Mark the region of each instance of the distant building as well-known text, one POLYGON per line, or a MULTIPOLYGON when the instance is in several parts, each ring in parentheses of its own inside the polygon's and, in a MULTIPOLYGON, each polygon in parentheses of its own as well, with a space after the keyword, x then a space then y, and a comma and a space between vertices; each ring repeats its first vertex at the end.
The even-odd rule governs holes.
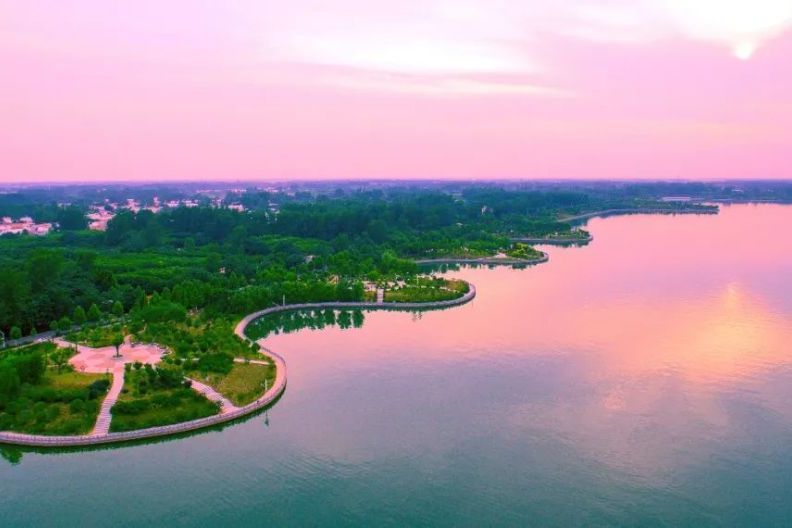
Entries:
POLYGON ((53 228, 53 223, 44 223, 36 224, 31 217, 24 217, 20 218, 15 222, 11 217, 3 217, 0 226, 0 235, 15 234, 21 234, 26 233, 35 236, 43 236, 48 234, 53 228))
POLYGON ((106 231, 108 222, 116 215, 115 214, 107 211, 103 206, 94 206, 93 210, 87 216, 89 223, 89 229, 97 231, 106 231))

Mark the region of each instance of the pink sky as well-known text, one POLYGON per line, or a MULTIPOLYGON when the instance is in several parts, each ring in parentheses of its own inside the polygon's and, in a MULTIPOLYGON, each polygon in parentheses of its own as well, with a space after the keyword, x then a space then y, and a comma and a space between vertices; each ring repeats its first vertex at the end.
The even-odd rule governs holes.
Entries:
POLYGON ((457 178, 792 178, 792 0, 403 0, 394 3, 375 0, 246 0, 207 2, 188 0, 113 2, 105 0, 0 0, 0 182, 203 179, 457 178))

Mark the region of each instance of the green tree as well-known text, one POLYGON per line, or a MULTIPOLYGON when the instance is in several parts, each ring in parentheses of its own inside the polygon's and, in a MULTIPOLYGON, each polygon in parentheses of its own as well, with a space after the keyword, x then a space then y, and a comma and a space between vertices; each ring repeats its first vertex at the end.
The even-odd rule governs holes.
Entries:
POLYGON ((13 326, 10 330, 9 337, 12 340, 16 340, 21 338, 22 337, 22 333, 21 329, 17 326, 13 326))
POLYGON ((71 353, 70 349, 58 348, 50 355, 52 361, 56 366, 59 374, 63 367, 67 364, 68 360, 72 354, 71 353))
POLYGON ((95 322, 100 320, 102 316, 101 312, 97 305, 94 302, 89 308, 87 315, 87 319, 92 322, 95 322))
POLYGON ((57 215, 57 219, 60 229, 65 230, 79 230, 87 228, 87 220, 83 211, 83 210, 75 206, 68 206, 66 207, 59 208, 57 215))
POLYGON ((58 320, 57 325, 58 325, 58 329, 62 332, 66 332, 70 330, 72 326, 72 321, 68 317, 64 316, 62 318, 58 320))
POLYGON ((73 316, 74 321, 77 325, 81 325, 85 324, 87 320, 87 316, 85 310, 81 306, 77 306, 74 311, 73 316))
POLYGON ((16 370, 10 365, 0 366, 0 396, 9 397, 15 395, 19 389, 20 385, 20 380, 16 370))
POLYGON ((115 301, 112 306, 111 310, 114 316, 120 317, 124 315, 124 309, 122 303, 119 301, 115 301))
POLYGON ((64 264, 64 259, 63 254, 60 250, 48 249, 36 249, 28 255, 27 264, 27 268, 32 292, 35 294, 40 294, 57 282, 60 277, 64 264))

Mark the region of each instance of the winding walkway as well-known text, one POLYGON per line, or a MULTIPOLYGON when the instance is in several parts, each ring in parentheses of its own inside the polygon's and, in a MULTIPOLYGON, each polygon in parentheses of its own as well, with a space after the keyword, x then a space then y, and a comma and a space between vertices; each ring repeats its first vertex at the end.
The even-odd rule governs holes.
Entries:
POLYGON ((260 360, 253 360, 246 358, 234 358, 234 362, 238 363, 249 364, 253 364, 267 366, 271 366, 272 364, 271 362, 260 360))
POLYGON ((191 388, 197 392, 203 395, 209 400, 220 404, 220 411, 222 415, 239 409, 239 407, 235 406, 232 402, 210 386, 191 378, 186 378, 191 381, 191 388))
MULTIPOLYGON (((259 398, 250 404, 240 407, 224 404, 221 413, 212 416, 166 426, 155 427, 124 432, 106 432, 105 426, 109 430, 109 422, 100 424, 101 414, 93 433, 85 435, 57 436, 34 435, 10 432, 0 432, 0 444, 11 444, 38 447, 65 447, 86 446, 129 441, 174 435, 218 425, 244 417, 270 405, 279 398, 286 388, 287 373, 286 364, 282 357, 263 346, 260 351, 276 367, 276 377, 271 387, 259 398)), ((464 304, 472 300, 476 294, 475 286, 469 282, 469 291, 462 296, 452 300, 418 303, 336 302, 310 303, 276 306, 255 312, 243 318, 234 329, 235 334, 247 342, 252 342, 245 333, 248 325, 260 317, 273 313, 311 309, 359 309, 426 310, 447 308, 464 304)), ((209 387, 192 380, 197 391, 200 386, 206 387, 207 392, 202 392, 212 399, 209 395, 213 393, 223 400, 228 401, 209 387)), ((113 392, 112 387, 102 406, 103 411, 106 401, 109 409, 115 401, 110 399, 113 392)), ((121 378, 123 378, 123 366, 121 366, 121 378)))

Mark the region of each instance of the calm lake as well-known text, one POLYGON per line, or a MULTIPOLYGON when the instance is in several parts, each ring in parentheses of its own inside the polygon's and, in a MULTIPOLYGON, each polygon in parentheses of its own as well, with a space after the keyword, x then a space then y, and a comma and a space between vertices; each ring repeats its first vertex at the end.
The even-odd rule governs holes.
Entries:
POLYGON ((266 345, 286 358, 290 384, 281 400, 266 413, 227 428, 163 442, 100 450, 52 454, 4 449, 0 467, 0 526, 15 526, 667 526, 792 526, 792 234, 792 205, 724 206, 718 216, 623 216, 589 221, 594 241, 586 247, 547 248, 551 262, 522 270, 469 268, 448 273, 474 282, 479 296, 466 306, 435 312, 367 312, 362 323, 268 336, 266 345))

